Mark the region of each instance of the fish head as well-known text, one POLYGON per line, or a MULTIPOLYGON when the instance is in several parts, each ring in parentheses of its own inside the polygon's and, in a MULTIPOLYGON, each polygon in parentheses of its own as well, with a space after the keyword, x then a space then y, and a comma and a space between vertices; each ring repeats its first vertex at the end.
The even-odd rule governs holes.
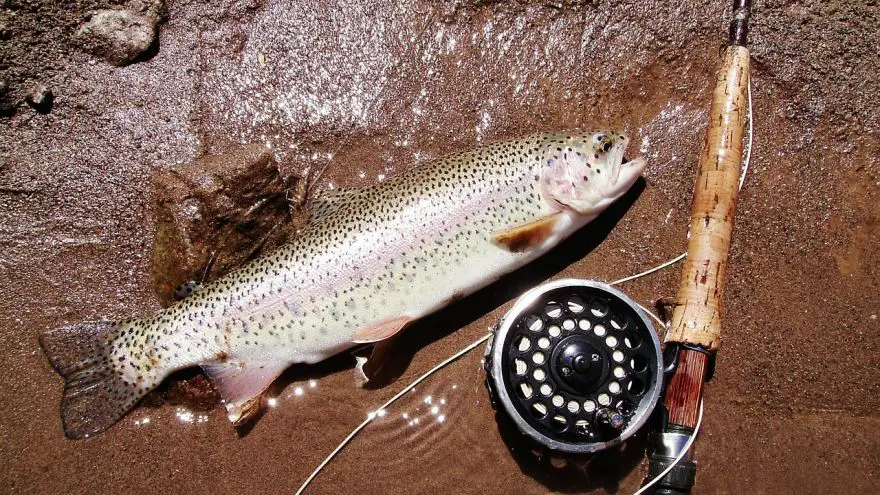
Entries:
POLYGON ((542 195, 558 210, 572 210, 581 215, 596 216, 627 191, 641 175, 646 165, 645 159, 640 157, 624 162, 624 153, 630 140, 624 132, 603 130, 574 135, 556 137, 549 140, 540 167, 539 177, 542 195))

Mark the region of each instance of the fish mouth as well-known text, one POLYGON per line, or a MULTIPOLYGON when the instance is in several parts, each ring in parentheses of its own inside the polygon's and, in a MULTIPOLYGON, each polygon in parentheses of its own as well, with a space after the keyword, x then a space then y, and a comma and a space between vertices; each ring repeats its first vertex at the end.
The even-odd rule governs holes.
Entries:
POLYGON ((646 159, 642 156, 637 156, 631 160, 620 163, 620 175, 616 184, 613 189, 612 194, 616 197, 626 192, 638 179, 642 174, 647 165, 646 159))
POLYGON ((609 153, 609 161, 612 165, 610 183, 612 186, 617 184, 620 176, 621 170, 626 164, 624 154, 629 142, 629 138, 622 134, 613 147, 609 153))
POLYGON ((642 156, 637 156, 631 159, 627 160, 624 154, 629 143, 629 138, 622 135, 619 141, 610 152, 610 159, 613 164, 612 171, 612 175, 610 183, 613 188, 611 193, 612 197, 616 197, 627 191, 636 181, 641 175, 647 164, 646 159, 642 156))

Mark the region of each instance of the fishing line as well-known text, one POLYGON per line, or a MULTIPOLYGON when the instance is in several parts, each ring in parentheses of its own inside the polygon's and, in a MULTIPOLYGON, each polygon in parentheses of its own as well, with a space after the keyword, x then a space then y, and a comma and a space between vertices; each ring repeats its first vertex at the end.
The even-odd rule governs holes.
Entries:
MULTIPOLYGON (((637 306, 643 311, 655 320, 655 321, 659 323, 661 327, 665 330, 667 328, 667 324, 660 318, 652 312, 643 306, 643 305, 636 303, 637 306)), ((613 284, 608 284, 611 285, 615 285, 613 284)))
POLYGON ((747 112, 748 118, 748 143, 746 149, 746 155, 743 161, 738 188, 738 190, 741 190, 749 167, 752 150, 753 132, 753 123, 752 92, 751 81, 749 77, 747 84, 748 108, 747 112))
MULTIPOLYGON (((374 411, 370 412, 365 420, 361 423, 351 432, 340 443, 316 468, 306 479, 295 493, 295 495, 300 495, 317 476, 353 439, 359 433, 377 417, 379 411, 383 411, 419 384, 438 371, 467 354, 474 349, 485 343, 491 337, 492 333, 488 333, 432 368, 417 378, 374 411)), ((666 324, 658 317, 639 304, 639 307, 652 317, 665 329, 666 324)), ((621 280, 630 280, 657 270, 655 269, 621 280)), ((688 441, 692 443, 696 433, 695 429, 694 436, 688 441)), ((668 262, 666 266, 673 264, 668 262)))
POLYGON ((637 274, 620 279, 609 283, 609 285, 616 285, 633 280, 643 277, 660 270, 665 268, 682 260, 687 257, 687 253, 682 253, 682 254, 657 266, 650 269, 637 274))
POLYGON ((312 473, 303 483, 297 491, 295 495, 300 495, 308 485, 331 460, 364 428, 377 417, 377 413, 384 410, 420 383, 436 372, 465 355, 469 352, 487 341, 492 334, 487 334, 435 366, 412 382, 382 405, 377 410, 370 413, 367 418, 346 437, 327 457, 312 473))
MULTIPOLYGON (((294 495, 300 495, 325 467, 352 441, 354 437, 375 419, 378 411, 384 410, 416 386, 441 369, 462 357, 488 340, 492 334, 488 333, 432 368, 412 382, 374 411, 359 425, 326 457, 300 486, 294 495)), ((693 433, 688 440, 681 452, 667 468, 647 484, 638 490, 634 495, 640 495, 660 480, 682 460, 694 442, 699 431, 703 415, 703 404, 701 400, 697 423, 693 433)), ((751 79, 748 83, 748 141, 739 184, 741 190, 750 162, 753 140, 753 125, 751 79)), ((678 256, 648 270, 612 282, 608 285, 616 285, 643 277, 668 267, 686 258, 686 252, 678 256)), ((662 320, 639 304, 639 307, 652 317, 665 329, 666 325, 662 320)))

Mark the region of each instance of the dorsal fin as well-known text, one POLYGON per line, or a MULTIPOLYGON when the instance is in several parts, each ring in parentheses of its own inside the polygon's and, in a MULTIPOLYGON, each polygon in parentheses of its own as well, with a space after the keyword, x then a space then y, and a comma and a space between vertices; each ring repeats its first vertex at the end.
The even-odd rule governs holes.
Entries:
POLYGON ((309 218, 309 222, 314 222, 326 217, 330 214, 339 210, 340 207, 345 204, 351 199, 357 196, 361 189, 357 188, 339 188, 331 190, 324 191, 312 201, 312 212, 309 218))

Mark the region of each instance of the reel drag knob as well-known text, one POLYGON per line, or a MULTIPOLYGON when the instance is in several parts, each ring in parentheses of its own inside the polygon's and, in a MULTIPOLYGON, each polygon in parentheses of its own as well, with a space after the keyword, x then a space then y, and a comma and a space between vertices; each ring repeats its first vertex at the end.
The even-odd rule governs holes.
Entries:
POLYGON ((569 453, 591 453, 619 444, 634 434, 648 419, 659 399, 662 385, 662 358, 659 340, 647 315, 627 296, 608 285, 592 281, 570 279, 552 282, 532 289, 519 299, 498 325, 486 351, 487 382, 495 407, 506 414, 523 434, 545 447, 555 451, 569 453))

